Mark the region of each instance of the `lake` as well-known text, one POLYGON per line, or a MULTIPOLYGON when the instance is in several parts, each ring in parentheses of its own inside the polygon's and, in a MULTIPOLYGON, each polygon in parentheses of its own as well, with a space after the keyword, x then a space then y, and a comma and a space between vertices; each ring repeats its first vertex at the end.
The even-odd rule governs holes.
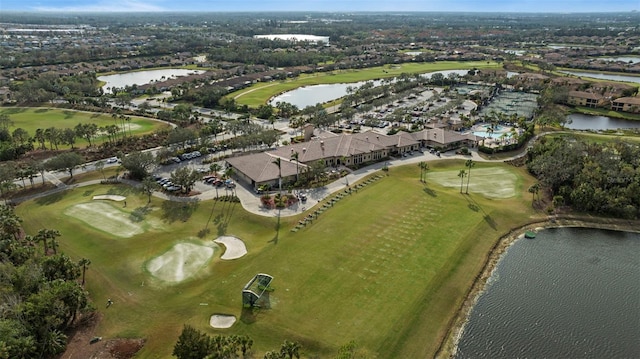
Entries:
POLYGON ((518 239, 504 254, 471 312, 458 344, 457 358, 640 358, 640 343, 637 338, 640 331, 640 234, 634 233, 578 228, 558 228, 539 231, 535 239, 518 239))
POLYGON ((640 62, 640 57, 621 56, 619 57, 605 57, 597 58, 595 59, 602 60, 612 62, 616 62, 635 63, 633 64, 640 62))
POLYGON ((640 128, 640 121, 627 120, 623 119, 612 118, 605 116, 599 116, 580 114, 571 114, 566 117, 572 122, 565 125, 566 128, 577 130, 606 130, 619 129, 640 128))
MULTIPOLYGON (((298 107, 300 109, 310 106, 335 100, 347 95, 347 88, 357 88, 370 81, 360 81, 362 82, 350 83, 324 84, 301 87, 278 95, 269 100, 269 104, 275 105, 279 102, 287 102, 298 107)), ((467 74, 468 70, 445 70, 422 74, 422 76, 427 78, 436 73, 441 73, 446 77, 451 73, 455 73, 461 76, 467 74)), ((374 80, 374 86, 381 86, 381 80, 374 80)))
POLYGON ((583 77, 588 77, 598 79, 615 81, 619 81, 640 83, 640 76, 620 75, 608 74, 604 73, 592 72, 565 71, 564 71, 559 71, 559 72, 576 76, 583 77))
POLYGON ((140 85, 147 84, 152 82, 161 81, 181 76, 186 76, 190 74, 199 74, 205 72, 201 70, 177 69, 168 68, 166 69, 159 69, 143 71, 135 71, 110 75, 98 76, 97 79, 106 83, 102 88, 105 94, 110 93, 110 88, 124 88, 125 86, 140 85))

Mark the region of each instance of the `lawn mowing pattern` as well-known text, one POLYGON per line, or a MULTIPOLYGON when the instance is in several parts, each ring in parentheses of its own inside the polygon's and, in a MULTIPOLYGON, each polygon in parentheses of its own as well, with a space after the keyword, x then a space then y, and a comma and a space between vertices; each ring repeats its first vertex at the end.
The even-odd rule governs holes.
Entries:
MULTIPOLYGON (((257 216, 243 211, 239 204, 203 201, 185 221, 162 222, 161 218, 173 209, 158 198, 153 198, 143 222, 145 232, 130 238, 120 238, 67 219, 62 213, 64 209, 86 201, 94 193, 113 193, 127 196, 128 207, 121 211, 146 206, 147 197, 121 186, 97 186, 68 191, 62 196, 19 204, 16 212, 24 218, 25 229, 30 235, 47 223, 54 223, 61 232, 60 248, 74 259, 89 258, 93 262, 87 274, 87 289, 98 304, 111 297, 116 302, 115 307, 105 311, 99 330, 103 336, 144 337, 148 339, 138 358, 168 357, 184 323, 213 334, 249 334, 255 341, 256 357, 279 346, 284 339, 300 341, 305 355, 331 359, 339 346, 353 339, 364 350, 381 358, 410 358, 431 356, 441 333, 482 263, 483 257, 501 233, 532 214, 529 197, 520 195, 506 200, 487 199, 477 194, 462 195, 458 188, 443 187, 429 180, 426 185, 419 181, 419 168, 414 165, 391 168, 383 178, 342 199, 301 232, 294 233, 289 230, 304 216, 275 218, 257 216), (191 238, 188 242, 199 244, 230 233, 244 240, 251 251, 244 257, 233 261, 211 260, 188 280, 168 284, 152 276, 146 268, 147 262, 169 251, 180 239, 191 238), (242 309, 240 290, 257 272, 274 275, 274 291, 270 293, 270 307, 248 315, 242 309), (221 332, 210 327, 210 316, 216 313, 235 315, 238 320, 232 327, 221 332), (158 222, 165 226, 162 231, 149 224, 158 222)), ((456 170, 465 166, 463 162, 441 161, 432 165, 432 172, 456 170)), ((506 165, 490 165, 496 169, 518 174, 518 181, 532 182, 525 172, 506 165)), ((472 171, 490 166, 482 163, 472 171)))
POLYGON ((388 344, 403 340, 397 334, 421 306, 421 299, 440 269, 455 251, 460 241, 467 236, 467 231, 482 222, 482 213, 456 215, 450 206, 462 205, 466 209, 466 201, 457 194, 444 198, 434 197, 421 190, 422 185, 415 179, 411 184, 399 183, 393 176, 370 186, 359 194, 344 199, 330 211, 334 216, 325 216, 322 221, 312 224, 304 234, 304 244, 294 251, 297 255, 286 263, 280 263, 274 275, 279 286, 286 286, 286 293, 277 290, 272 294, 281 300, 273 310, 274 321, 280 322, 280 316, 289 318, 283 326, 295 328, 298 335, 309 338, 319 337, 335 346, 351 338, 380 354, 388 344), (307 268, 302 272, 297 272, 295 268, 307 268), (299 287, 288 283, 305 283, 299 287), (451 219, 456 217, 460 220, 452 223, 451 219), (390 186, 394 191, 386 191, 390 186))

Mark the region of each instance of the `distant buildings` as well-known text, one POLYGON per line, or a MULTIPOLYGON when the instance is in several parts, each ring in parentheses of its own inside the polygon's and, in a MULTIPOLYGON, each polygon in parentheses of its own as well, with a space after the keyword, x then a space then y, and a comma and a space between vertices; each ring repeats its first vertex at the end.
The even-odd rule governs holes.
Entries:
POLYGON ((324 44, 325 46, 329 46, 329 36, 321 36, 301 34, 267 34, 265 35, 254 35, 254 38, 274 40, 278 39, 281 40, 296 42, 307 42, 315 44, 324 44))

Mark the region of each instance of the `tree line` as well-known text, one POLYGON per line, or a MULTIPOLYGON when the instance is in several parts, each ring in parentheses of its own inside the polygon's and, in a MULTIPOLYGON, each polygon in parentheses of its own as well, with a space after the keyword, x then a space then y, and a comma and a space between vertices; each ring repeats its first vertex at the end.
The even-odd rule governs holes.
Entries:
MULTIPOLYGON (((235 335, 229 336, 217 335, 212 337, 186 324, 175 345, 172 355, 180 359, 222 359, 253 358, 255 357, 252 352, 254 340, 246 335, 235 335)), ((300 359, 304 353, 301 344, 295 341, 291 341, 285 339, 279 349, 267 351, 262 358, 267 359, 300 359)), ((332 358, 337 359, 371 359, 375 357, 365 350, 358 347, 354 341, 352 341, 338 348, 338 354, 332 358)))
POLYGON ((79 315, 92 313, 93 308, 83 287, 85 275, 90 260, 84 258, 76 262, 66 255, 58 251, 60 231, 48 229, 41 229, 34 235, 27 235, 22 232, 21 219, 13 211, 11 207, 2 205, 0 209, 0 292, 2 296, 0 308, 0 358, 43 358, 52 357, 64 351, 67 343, 67 332, 74 324, 79 315), (42 249, 37 249, 41 243, 42 249))
POLYGON ((640 148, 638 144, 618 140, 607 143, 589 142, 580 138, 568 136, 542 138, 527 152, 527 169, 539 179, 542 189, 546 189, 552 197, 554 206, 570 205, 576 211, 636 220, 640 214, 640 148))

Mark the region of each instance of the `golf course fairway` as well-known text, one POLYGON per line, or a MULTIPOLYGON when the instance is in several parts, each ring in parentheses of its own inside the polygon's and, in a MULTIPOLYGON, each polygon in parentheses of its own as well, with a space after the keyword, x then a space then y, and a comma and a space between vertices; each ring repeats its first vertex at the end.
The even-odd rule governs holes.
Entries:
MULTIPOLYGON (((80 187, 20 204, 16 209, 28 235, 44 227, 60 230, 60 249, 76 261, 85 258, 92 260, 86 274, 86 288, 102 317, 95 334, 106 338, 147 338, 146 344, 135 358, 168 358, 185 323, 211 335, 249 335, 254 341, 254 357, 262 357, 266 351, 279 348, 284 339, 300 343, 302 357, 334 358, 339 347, 351 341, 372 358, 433 358, 473 283, 498 239, 513 228, 543 216, 532 209, 528 188, 535 180, 523 169, 504 164, 477 163, 471 172, 468 195, 456 174, 465 167, 463 160, 430 162, 425 183, 420 181, 420 169, 415 165, 400 166, 374 174, 381 177, 341 199, 296 233, 290 230, 308 213, 280 218, 274 210, 268 217, 247 213, 239 203, 217 201, 169 202, 154 197, 147 206, 147 196, 124 184, 80 187), (257 273, 266 273, 274 277, 267 302, 259 309, 243 309, 241 290, 257 273), (220 312, 238 319, 227 328, 211 328, 210 319, 220 312), (126 208, 115 202, 96 204, 91 197, 105 194, 126 196, 126 208), (224 251, 238 243, 243 253, 223 260, 224 251), (103 305, 109 297, 114 302, 108 309, 103 305), (103 211, 105 216, 95 216, 96 211, 103 211)), ((306 212, 314 212, 322 203, 306 212)))

